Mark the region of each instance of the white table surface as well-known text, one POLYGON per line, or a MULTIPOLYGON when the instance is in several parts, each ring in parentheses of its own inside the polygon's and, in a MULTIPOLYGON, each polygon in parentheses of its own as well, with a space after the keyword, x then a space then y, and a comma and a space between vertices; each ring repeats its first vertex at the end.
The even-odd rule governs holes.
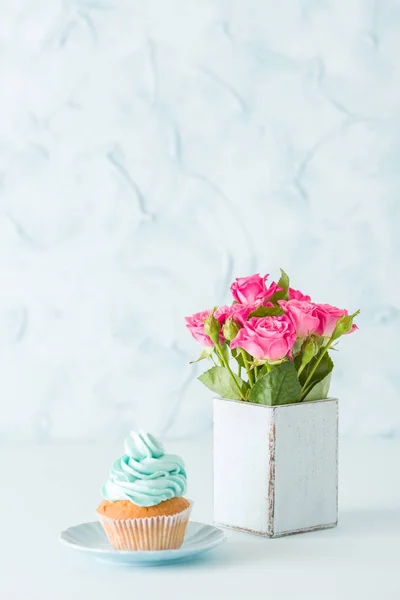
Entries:
MULTIPOLYGON (((121 452, 123 444, 31 446, 18 445, 0 446, 1 487, 0 492, 0 600, 112 600, 122 598, 154 600, 163 599, 242 599, 395 600, 400 600, 400 440, 377 440, 349 441, 342 438, 340 448, 340 505, 339 526, 334 529, 271 540, 227 530, 228 541, 193 563, 139 569, 106 564, 62 546, 58 540, 58 531, 80 522, 95 519, 94 511, 100 500, 99 491, 112 460, 121 452)), ((196 501, 193 520, 212 522, 212 468, 211 437, 189 442, 169 444, 168 450, 181 453, 186 460, 190 481, 188 495, 196 501)))

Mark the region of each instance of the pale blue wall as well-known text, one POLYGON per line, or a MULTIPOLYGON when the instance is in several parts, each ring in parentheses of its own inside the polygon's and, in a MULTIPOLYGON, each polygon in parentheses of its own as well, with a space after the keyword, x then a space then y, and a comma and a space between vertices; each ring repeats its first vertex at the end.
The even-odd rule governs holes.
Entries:
POLYGON ((199 351, 183 327, 183 316, 227 299, 228 285, 234 276, 286 268, 295 284, 318 300, 362 311, 359 333, 345 340, 337 356, 333 390, 341 399, 343 432, 393 434, 400 432, 398 345, 399 334, 400 54, 400 1, 337 0, 333 1, 251 0, 70 0, 36 0, 0 3, 0 174, 0 284, 0 377, 3 406, 0 419, 0 439, 92 438, 123 433, 130 426, 141 426, 179 436, 193 435, 211 426, 210 393, 195 380, 195 369, 187 364, 199 351))

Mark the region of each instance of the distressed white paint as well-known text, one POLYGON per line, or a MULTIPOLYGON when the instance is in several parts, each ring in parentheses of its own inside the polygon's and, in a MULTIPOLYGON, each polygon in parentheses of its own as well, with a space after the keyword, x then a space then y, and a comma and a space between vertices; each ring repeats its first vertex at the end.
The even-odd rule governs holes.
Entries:
POLYGON ((276 430, 275 453, 275 483, 274 528, 275 535, 299 529, 307 529, 323 525, 337 523, 337 487, 338 483, 337 464, 337 417, 338 405, 337 400, 330 400, 277 407, 273 410, 276 430))
POLYGON ((214 405, 214 518, 217 523, 270 537, 334 526, 337 522, 337 479, 338 401, 334 399, 307 403, 271 407, 215 398, 214 405))
POLYGON ((270 450, 268 439, 273 423, 273 410, 264 410, 257 405, 215 399, 214 404, 214 517, 216 522, 258 531, 268 531, 268 485, 269 481, 268 470, 270 463, 270 450))

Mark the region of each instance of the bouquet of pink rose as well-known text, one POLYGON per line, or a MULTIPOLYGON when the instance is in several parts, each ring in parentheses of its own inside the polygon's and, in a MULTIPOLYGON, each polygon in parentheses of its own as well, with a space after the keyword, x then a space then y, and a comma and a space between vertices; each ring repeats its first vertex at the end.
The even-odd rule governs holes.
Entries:
POLYGON ((268 275, 262 277, 258 274, 243 278, 237 278, 231 286, 233 305, 217 307, 186 317, 186 325, 194 338, 204 346, 198 361, 209 357, 215 365, 199 377, 204 384, 222 397, 269 405, 278 405, 326 398, 329 391, 331 373, 333 364, 328 352, 340 337, 357 329, 352 319, 360 312, 349 315, 347 310, 312 302, 310 297, 290 287, 288 275, 282 270, 278 283, 273 282, 267 287, 266 282, 268 275), (232 358, 236 363, 236 369, 232 365, 232 358))

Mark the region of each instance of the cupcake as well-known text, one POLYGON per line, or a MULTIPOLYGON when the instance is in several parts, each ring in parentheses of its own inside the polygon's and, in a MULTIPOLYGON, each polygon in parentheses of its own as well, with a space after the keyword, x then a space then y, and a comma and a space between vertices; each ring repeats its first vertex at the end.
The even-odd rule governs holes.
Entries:
POLYGON ((150 434, 131 431, 125 442, 125 454, 115 460, 112 466, 109 479, 102 489, 103 501, 97 509, 97 516, 112 546, 119 550, 157 550, 176 549, 182 545, 192 506, 191 502, 183 497, 186 490, 186 472, 183 460, 177 455, 165 454, 162 444, 150 434))

